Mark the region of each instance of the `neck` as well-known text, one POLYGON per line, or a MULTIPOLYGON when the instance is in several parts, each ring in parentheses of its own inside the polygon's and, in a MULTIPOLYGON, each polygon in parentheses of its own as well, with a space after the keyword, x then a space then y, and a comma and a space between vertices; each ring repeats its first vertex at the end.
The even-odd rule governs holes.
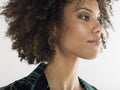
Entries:
POLYGON ((50 83, 50 87, 56 90, 58 90, 58 88, 61 90, 78 90, 78 87, 76 86, 80 86, 80 84, 78 80, 78 72, 79 60, 76 58, 70 57, 72 58, 65 57, 61 55, 56 55, 53 60, 53 62, 49 63, 46 69, 45 68, 45 72, 49 85, 50 83))
MULTIPOLYGON (((62 62, 56 63, 56 61, 53 61, 55 62, 49 64, 45 70, 45 72, 48 82, 49 83, 51 88, 57 88, 58 87, 62 89, 60 90, 72 90, 72 88, 75 88, 75 85, 78 84, 79 84, 78 77, 78 71, 77 73, 78 69, 77 71, 78 64, 76 63, 73 64, 69 62, 66 63, 62 62), (68 88, 69 88, 71 89, 67 89, 68 88), (56 87, 55 86, 56 84, 56 87)), ((57 90, 59 89, 54 89, 57 90)))
POLYGON ((50 72, 52 75, 53 73, 55 77, 59 77, 59 79, 63 81, 63 80, 67 81, 65 80, 70 79, 74 77, 78 77, 78 61, 74 62, 75 63, 70 63, 69 59, 67 63, 67 61, 63 62, 65 61, 58 62, 60 63, 57 62, 58 60, 55 61, 49 64, 48 65, 46 69, 47 71, 47 69, 51 71, 50 72))

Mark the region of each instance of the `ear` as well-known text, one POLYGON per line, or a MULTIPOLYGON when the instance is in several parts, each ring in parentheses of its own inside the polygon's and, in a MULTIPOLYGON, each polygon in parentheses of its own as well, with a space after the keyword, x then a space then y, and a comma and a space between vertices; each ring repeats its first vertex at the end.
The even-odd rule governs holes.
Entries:
POLYGON ((48 44, 53 47, 54 45, 54 48, 58 40, 58 33, 56 24, 52 24, 51 27, 50 31, 49 32, 48 44))

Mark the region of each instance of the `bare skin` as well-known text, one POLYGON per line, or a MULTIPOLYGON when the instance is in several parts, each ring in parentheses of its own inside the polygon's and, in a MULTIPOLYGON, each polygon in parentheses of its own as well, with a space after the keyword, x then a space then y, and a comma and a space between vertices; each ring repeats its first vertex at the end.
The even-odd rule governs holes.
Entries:
POLYGON ((99 12, 98 4, 96 0, 86 0, 79 8, 79 9, 75 6, 79 3, 76 0, 71 3, 70 3, 64 8, 64 12, 63 16, 64 20, 62 25, 59 26, 61 27, 56 27, 57 30, 63 30, 64 32, 62 35, 61 39, 60 37, 60 42, 56 47, 56 54, 53 59, 53 62, 50 63, 45 70, 45 74, 47 78, 48 82, 50 86, 50 90, 84 90, 80 84, 78 78, 78 72, 79 62, 78 58, 91 59, 95 58, 97 54, 99 46, 99 41, 102 30, 102 28, 98 20, 99 12))

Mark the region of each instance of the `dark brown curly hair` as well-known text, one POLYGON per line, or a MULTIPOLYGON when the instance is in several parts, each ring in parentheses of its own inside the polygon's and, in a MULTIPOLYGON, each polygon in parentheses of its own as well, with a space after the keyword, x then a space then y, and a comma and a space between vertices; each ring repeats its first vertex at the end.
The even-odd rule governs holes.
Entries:
MULTIPOLYGON (((54 29, 54 25, 55 23, 59 24, 60 21, 63 14, 63 10, 66 5, 67 4, 73 1, 74 0, 9 0, 6 5, 3 6, 2 9, 1 15, 4 15, 7 22, 9 26, 7 33, 7 36, 11 38, 13 43, 12 45, 12 49, 16 49, 21 60, 27 60, 29 64, 38 63, 42 61, 46 61, 50 62, 53 57, 55 54, 55 47, 58 42, 61 35, 61 31, 57 31, 54 29)), ((97 0, 98 4, 99 4, 100 12, 101 16, 100 21, 107 34, 107 28, 112 26, 111 21, 110 23, 108 11, 110 11, 112 10, 111 0, 97 0)), ((105 46, 105 41, 104 34, 101 35, 103 46, 104 48, 105 46)), ((80 2, 86 0, 79 0, 80 2)))

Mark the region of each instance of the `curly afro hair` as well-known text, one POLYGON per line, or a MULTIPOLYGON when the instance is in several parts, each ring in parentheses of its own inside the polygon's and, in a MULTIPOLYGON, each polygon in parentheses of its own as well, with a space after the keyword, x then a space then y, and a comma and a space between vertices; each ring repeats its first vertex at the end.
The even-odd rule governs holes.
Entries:
MULTIPOLYGON (((3 6, 2 9, 1 15, 4 15, 9 27, 6 33, 7 33, 7 36, 10 37, 13 43, 12 45, 12 49, 16 49, 21 60, 27 60, 29 64, 38 63, 42 61, 45 61, 50 62, 53 57, 55 54, 55 47, 58 42, 61 35, 61 31, 57 31, 54 29, 54 25, 55 23, 59 23, 61 20, 61 19, 65 5, 69 3, 74 0, 9 0, 7 4, 8 5, 3 6)), ((101 17, 100 20, 101 25, 102 25, 106 32, 107 34, 107 29, 108 27, 112 27, 112 25, 109 19, 109 15, 108 11, 110 11, 112 10, 111 6, 111 0, 97 0, 97 1, 99 5, 101 17)), ((105 47, 105 41, 104 34, 102 34, 101 37, 102 39, 103 47, 105 47)), ((86 0, 79 0, 80 2, 86 0)))

